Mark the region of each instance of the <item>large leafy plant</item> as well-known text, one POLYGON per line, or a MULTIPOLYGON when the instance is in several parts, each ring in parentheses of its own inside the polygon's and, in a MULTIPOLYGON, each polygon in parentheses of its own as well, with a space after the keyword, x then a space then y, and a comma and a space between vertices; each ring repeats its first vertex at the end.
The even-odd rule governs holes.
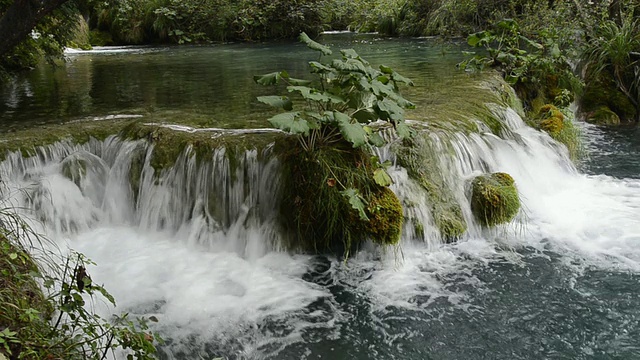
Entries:
POLYGON ((520 95, 524 95, 525 102, 530 101, 531 88, 551 92, 551 100, 558 105, 565 106, 571 102, 574 93, 580 90, 581 83, 577 76, 573 73, 568 59, 560 49, 560 41, 557 34, 552 30, 543 30, 532 36, 527 36, 520 28, 517 22, 512 19, 506 19, 496 23, 493 29, 482 31, 468 35, 467 42, 471 47, 484 48, 485 52, 481 54, 470 53, 470 58, 458 65, 468 71, 480 70, 487 66, 498 69, 508 83, 516 88, 520 95))
MULTIPOLYGON (((325 63, 312 60, 309 64, 311 73, 317 77, 314 81, 291 78, 285 70, 254 77, 254 81, 262 85, 275 85, 283 82, 287 84, 286 90, 296 97, 274 95, 257 97, 259 101, 285 111, 267 120, 275 127, 298 136, 303 149, 310 152, 315 150, 320 146, 331 145, 343 140, 349 141, 355 149, 367 144, 382 147, 386 142, 379 134, 380 126, 370 126, 374 122, 381 121, 391 125, 401 138, 410 136, 412 130, 405 124, 404 110, 414 108, 414 104, 402 97, 398 91, 399 84, 413 85, 412 81, 399 74, 389 67, 382 65, 375 69, 352 49, 341 50, 341 59, 334 59, 325 63)), ((332 55, 331 49, 310 39, 306 34, 302 33, 299 38, 310 48, 326 56, 332 55)))
POLYGON ((411 81, 385 65, 374 68, 352 49, 342 50, 340 58, 333 58, 331 49, 310 39, 306 34, 302 33, 299 38, 310 48, 320 53, 320 57, 330 57, 327 62, 310 61, 309 68, 314 80, 293 79, 285 70, 253 77, 257 83, 263 85, 285 85, 288 95, 260 96, 258 100, 283 111, 267 120, 275 127, 296 136, 300 148, 283 150, 285 172, 291 174, 286 178, 289 190, 285 196, 283 218, 290 220, 288 226, 294 229, 307 248, 332 248, 340 238, 347 255, 351 246, 368 237, 374 241, 385 245, 398 243, 403 219, 401 205, 393 193, 387 188, 392 182, 383 165, 370 152, 370 146, 384 146, 387 140, 379 133, 384 129, 393 129, 402 139, 411 136, 412 131, 405 122, 404 111, 415 106, 398 93, 400 84, 412 85, 411 81))

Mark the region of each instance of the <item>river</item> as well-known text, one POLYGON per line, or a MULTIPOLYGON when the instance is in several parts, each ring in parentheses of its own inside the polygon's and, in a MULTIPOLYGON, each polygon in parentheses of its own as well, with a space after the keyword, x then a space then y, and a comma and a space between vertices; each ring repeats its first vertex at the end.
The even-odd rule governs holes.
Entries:
MULTIPOLYGON (((483 171, 506 171, 515 178, 524 207, 512 224, 489 230, 472 225, 467 235, 452 245, 404 236, 398 248, 383 250, 369 246, 345 261, 334 256, 290 254, 271 244, 278 236, 268 222, 255 224, 240 216, 225 230, 214 233, 196 215, 181 219, 175 193, 179 185, 149 185, 146 206, 133 206, 125 190, 117 159, 133 151, 121 142, 88 145, 82 148, 59 147, 61 154, 29 162, 17 156, 0 164, 4 180, 18 187, 33 186, 48 196, 49 203, 27 202, 45 223, 45 232, 59 242, 84 253, 98 264, 90 269, 94 281, 103 283, 118 301, 117 311, 156 316, 160 322, 151 325, 167 340, 160 353, 162 359, 505 359, 640 359, 640 146, 635 129, 604 130, 581 124, 588 156, 574 167, 565 150, 546 135, 527 127, 512 108, 499 110, 508 130, 505 135, 449 133, 453 149, 446 161, 461 185, 459 196, 465 199, 464 182, 483 171), (61 158, 75 152, 98 154, 101 170, 86 176, 94 182, 79 187, 59 174, 61 158), (175 227, 159 226, 174 221, 175 227)), ((272 90, 253 84, 252 75, 283 69, 298 77, 304 76, 306 62, 317 58, 300 44, 277 43, 179 47, 101 49, 67 55, 70 61, 55 70, 43 66, 3 87, 0 113, 6 128, 13 132, 25 127, 112 116, 142 115, 155 121, 183 121, 216 128, 266 128, 267 110, 254 99, 272 90)), ((323 42, 336 47, 353 47, 370 62, 388 64, 417 84, 403 93, 419 106, 408 118, 433 121, 431 115, 446 112, 454 90, 473 79, 454 68, 461 55, 457 46, 442 46, 429 39, 398 40, 341 34, 325 36, 323 42)), ((243 167, 256 170, 249 181, 269 200, 269 179, 274 168, 246 155, 243 167)), ((411 191, 405 170, 392 166, 393 191, 404 194, 411 191)), ((227 176, 222 169, 212 178, 227 176)), ((254 206, 243 198, 240 205, 254 206)))

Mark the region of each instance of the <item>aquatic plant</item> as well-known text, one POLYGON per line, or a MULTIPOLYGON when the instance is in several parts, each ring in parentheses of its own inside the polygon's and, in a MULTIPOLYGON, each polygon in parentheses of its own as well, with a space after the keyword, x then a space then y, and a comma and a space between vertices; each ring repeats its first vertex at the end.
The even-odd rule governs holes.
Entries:
MULTIPOLYGON (((293 221, 286 226, 295 230, 299 239, 307 239, 316 250, 334 247, 334 243, 340 243, 346 252, 368 235, 376 242, 387 244, 397 242, 395 228, 401 228, 402 216, 397 216, 397 212, 389 199, 392 195, 383 189, 392 182, 383 165, 368 152, 368 146, 382 146, 387 143, 379 133, 380 128, 392 127, 400 138, 409 138, 413 132, 404 121, 404 109, 414 108, 413 104, 398 93, 399 84, 413 85, 411 81, 383 64, 377 70, 351 49, 341 50, 342 57, 326 63, 314 61, 309 63, 311 73, 316 77, 314 81, 291 78, 285 70, 254 77, 255 82, 262 85, 275 85, 285 82, 292 97, 276 95, 257 97, 260 102, 285 111, 269 118, 271 125, 294 136, 297 145, 288 144, 282 161, 289 174, 286 188, 291 189, 291 196, 283 203, 285 213, 297 208, 292 216, 282 216, 293 221), (353 214, 376 231, 365 231, 351 220, 353 214)), ((310 39, 306 34, 302 33, 299 39, 311 49, 326 55, 332 55, 331 49, 310 39)))
POLYGON ((508 222, 514 218, 520 207, 520 201, 515 183, 512 177, 505 173, 497 172, 478 176, 472 180, 471 208, 476 220, 481 224, 489 227, 508 222))

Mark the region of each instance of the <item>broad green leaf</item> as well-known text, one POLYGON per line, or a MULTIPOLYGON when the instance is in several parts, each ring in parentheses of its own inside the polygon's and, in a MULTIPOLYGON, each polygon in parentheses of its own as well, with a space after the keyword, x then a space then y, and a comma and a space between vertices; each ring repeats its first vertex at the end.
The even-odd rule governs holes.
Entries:
POLYGON ((331 113, 334 119, 337 123, 341 125, 344 124, 349 124, 351 120, 351 118, 347 115, 343 113, 336 111, 335 111, 331 113))
POLYGON ((391 75, 392 80, 396 82, 400 82, 410 86, 414 86, 414 85, 413 81, 405 77, 394 71, 391 75))
POLYGON ((378 132, 374 133, 369 136, 369 143, 374 146, 379 147, 386 145, 386 141, 384 139, 378 132))
POLYGON ((400 122, 394 127, 396 128, 396 132, 400 138, 407 139, 412 137, 414 133, 414 130, 409 127, 405 122, 400 122))
POLYGON ((340 131, 344 138, 352 144, 353 148, 357 148, 367 143, 368 137, 366 132, 361 124, 357 123, 354 124, 346 122, 340 122, 339 125, 340 131))
POLYGON ((287 89, 290 92, 299 92, 305 99, 314 101, 325 102, 330 102, 336 104, 341 104, 345 103, 344 99, 332 94, 325 92, 320 91, 316 89, 305 86, 288 86, 287 89))
POLYGON ((340 192, 348 201, 352 208, 357 211, 361 220, 366 221, 370 221, 366 214, 365 209, 366 206, 364 200, 359 193, 357 189, 349 188, 340 192))
POLYGON ((414 103, 405 99, 397 93, 393 93, 389 98, 396 102, 399 106, 405 109, 415 109, 416 107, 414 103))
POLYGON ((504 19, 500 21, 496 24, 496 28, 510 31, 517 30, 518 26, 517 22, 513 19, 504 19))
POLYGON ((259 84, 262 85, 274 85, 279 83, 280 79, 289 77, 287 72, 285 71, 282 71, 278 72, 274 72, 263 75, 257 75, 253 77, 254 81, 259 84))
POLYGON ((312 83, 312 81, 308 80, 292 78, 288 78, 287 81, 289 84, 297 86, 304 86, 308 85, 312 83))
POLYGON ((353 72, 359 72, 365 74, 367 73, 367 71, 363 64, 359 61, 354 59, 348 59, 343 61, 337 59, 332 61, 332 66, 336 69, 340 71, 353 72))
POLYGON ((10 253, 9 256, 10 260, 16 260, 18 256, 18 254, 16 253, 10 253))
POLYGON ((391 75, 394 72, 392 68, 384 65, 380 65, 379 67, 382 73, 391 75))
POLYGON ((476 47, 482 45, 483 41, 484 40, 485 40, 488 34, 484 31, 480 32, 479 32, 471 34, 467 37, 467 44, 473 47, 476 47))
POLYGON ((352 117, 361 123, 367 123, 372 122, 378 120, 378 115, 368 109, 359 109, 359 110, 352 114, 352 117))
POLYGON ((379 168, 374 171, 374 175, 373 178, 374 180, 378 185, 386 187, 386 186, 390 186, 393 182, 391 178, 385 169, 381 168, 379 168))
POLYGON ((274 116, 268 120, 273 126, 284 131, 294 134, 302 134, 308 137, 310 128, 308 123, 306 120, 299 117, 300 113, 298 112, 288 112, 286 113, 282 113, 274 116))
POLYGON ((304 43, 311 49, 313 50, 322 52, 322 54, 327 55, 331 55, 332 53, 331 49, 328 47, 312 40, 305 32, 302 32, 299 37, 299 40, 304 43))
POLYGON ((287 111, 293 110, 293 103, 288 97, 284 96, 261 96, 256 99, 263 103, 277 108, 281 108, 287 111))
POLYGON ((404 112, 402 108, 394 101, 390 99, 386 98, 376 102, 376 106, 380 112, 380 118, 386 120, 390 119, 396 122, 404 120, 404 112))
POLYGON ((334 69, 323 64, 315 61, 310 61, 309 64, 311 68, 311 72, 314 73, 323 73, 330 72, 334 71, 334 69))
POLYGON ((369 65, 369 62, 368 62, 362 58, 352 49, 342 49, 341 52, 344 58, 347 59, 354 59, 359 61, 360 62, 364 65, 369 65))
POLYGON ((371 82, 371 89, 376 96, 386 95, 387 96, 391 95, 394 91, 392 87, 381 82, 376 79, 371 82))

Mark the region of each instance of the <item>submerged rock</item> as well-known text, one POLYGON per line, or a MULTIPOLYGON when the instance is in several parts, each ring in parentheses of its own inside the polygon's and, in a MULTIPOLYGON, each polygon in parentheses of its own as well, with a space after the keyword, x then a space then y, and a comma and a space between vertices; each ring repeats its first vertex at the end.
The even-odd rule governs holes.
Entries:
POLYGON ((472 182, 472 186, 471 209, 477 221, 483 225, 489 227, 504 223, 510 222, 516 215, 520 207, 520 201, 515 183, 513 179, 509 174, 498 172, 477 176, 472 182))

